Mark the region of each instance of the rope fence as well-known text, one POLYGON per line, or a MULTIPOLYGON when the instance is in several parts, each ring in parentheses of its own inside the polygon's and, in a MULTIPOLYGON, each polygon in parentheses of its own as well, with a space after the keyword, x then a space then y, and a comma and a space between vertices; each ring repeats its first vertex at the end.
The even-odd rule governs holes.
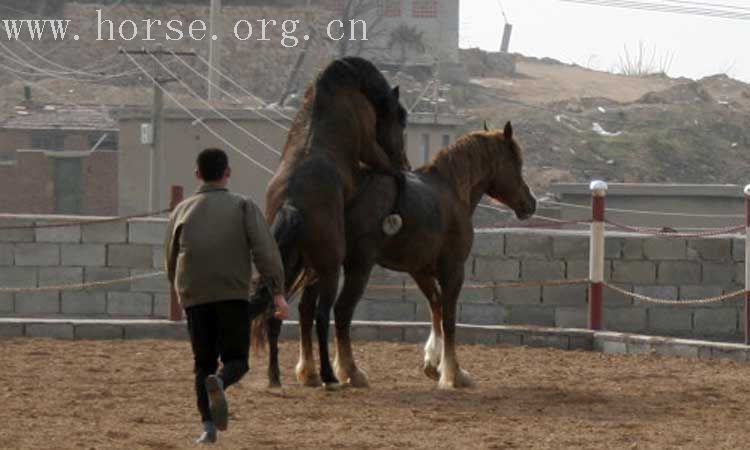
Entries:
POLYGON ((95 289, 114 285, 130 283, 134 281, 159 277, 165 275, 165 271, 156 272, 137 275, 122 278, 84 283, 69 284, 34 287, 16 287, 14 288, 0 287, 0 293, 35 293, 61 291, 69 291, 95 289))
POLYGON ((77 221, 72 221, 48 223, 39 223, 19 225, 4 225, 0 226, 0 231, 5 230, 36 229, 57 228, 62 228, 78 226, 95 225, 107 223, 123 222, 133 219, 152 217, 157 216, 171 212, 170 208, 157 211, 107 218, 88 219, 77 221))

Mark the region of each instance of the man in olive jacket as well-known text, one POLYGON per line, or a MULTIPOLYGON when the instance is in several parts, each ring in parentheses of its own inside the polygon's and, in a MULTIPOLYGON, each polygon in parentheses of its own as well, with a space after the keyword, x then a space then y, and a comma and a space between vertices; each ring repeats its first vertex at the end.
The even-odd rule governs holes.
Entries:
POLYGON ((273 293, 277 318, 284 320, 288 315, 288 307, 283 295, 284 283, 283 267, 276 243, 261 212, 251 200, 229 192, 226 186, 231 174, 227 156, 221 149, 206 149, 198 155, 196 175, 203 183, 195 194, 178 205, 170 215, 165 246, 165 256, 168 279, 177 291, 181 305, 185 309, 194 358, 195 386, 198 407, 203 425, 203 432, 197 443, 214 443, 217 439, 217 429, 223 431, 227 429, 228 409, 224 390, 241 379, 249 369, 250 321, 269 305, 250 304, 249 299, 253 263, 273 293), (219 357, 223 367, 217 373, 219 357))

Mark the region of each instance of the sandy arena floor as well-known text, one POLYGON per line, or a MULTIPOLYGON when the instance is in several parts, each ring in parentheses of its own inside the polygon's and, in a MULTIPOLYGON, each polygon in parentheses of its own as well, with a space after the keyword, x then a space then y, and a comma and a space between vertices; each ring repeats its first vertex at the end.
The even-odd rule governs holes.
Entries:
MULTIPOLYGON (((265 365, 255 360, 252 377, 230 390, 231 426, 214 448, 235 449, 279 448, 329 449, 401 448, 452 449, 750 449, 750 431, 747 421, 750 409, 750 365, 649 356, 612 356, 595 353, 509 347, 463 346, 459 354, 480 385, 472 391, 442 392, 417 369, 421 359, 420 346, 378 343, 356 345, 362 366, 369 370, 372 389, 331 392, 301 387, 292 379, 297 345, 289 342, 281 348, 286 389, 274 393, 265 389, 265 365)), ((141 341, 88 342, 25 339, 0 341, 0 449, 167 449, 190 448, 199 431, 192 390, 190 349, 187 342, 141 341)))

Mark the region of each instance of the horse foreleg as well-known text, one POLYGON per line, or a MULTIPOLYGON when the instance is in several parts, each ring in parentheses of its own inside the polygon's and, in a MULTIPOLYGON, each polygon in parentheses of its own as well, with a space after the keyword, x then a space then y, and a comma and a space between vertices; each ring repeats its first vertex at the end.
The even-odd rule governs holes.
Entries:
POLYGON ((463 267, 461 267, 461 272, 457 272, 446 280, 441 280, 442 296, 441 294, 442 316, 443 342, 441 360, 439 367, 440 375, 439 384, 439 388, 446 389, 473 387, 474 383, 468 373, 460 368, 458 362, 456 355, 456 344, 455 340, 456 318, 457 303, 463 280, 463 267))
POLYGON ((316 305, 318 294, 318 288, 317 283, 305 286, 299 305, 300 343, 300 353, 299 360, 295 369, 296 376, 299 382, 308 387, 316 387, 321 386, 322 382, 315 368, 313 353, 312 338, 312 331, 316 305))
POLYGON ((335 375, 330 361, 328 340, 330 323, 330 316, 331 310, 336 299, 338 289, 339 269, 325 273, 319 273, 318 286, 319 284, 319 296, 315 321, 319 350, 321 377, 324 384, 327 389, 335 389, 339 386, 339 382, 335 375))
POLYGON ((372 269, 372 265, 364 268, 345 268, 345 281, 335 305, 336 346, 337 350, 334 366, 337 378, 341 381, 357 388, 369 388, 369 381, 366 373, 358 368, 354 360, 351 343, 350 332, 351 323, 356 306, 363 294, 372 269))
POLYGON ((277 388, 281 387, 281 381, 278 354, 278 343, 282 325, 282 321, 273 317, 269 317, 267 326, 268 331, 269 353, 268 378, 270 388, 277 388))
POLYGON ((424 352, 424 361, 423 370, 426 376, 437 381, 440 375, 438 368, 441 360, 442 344, 442 308, 437 280, 433 277, 428 275, 411 274, 418 286, 429 302, 431 313, 432 323, 430 335, 425 345, 424 352))

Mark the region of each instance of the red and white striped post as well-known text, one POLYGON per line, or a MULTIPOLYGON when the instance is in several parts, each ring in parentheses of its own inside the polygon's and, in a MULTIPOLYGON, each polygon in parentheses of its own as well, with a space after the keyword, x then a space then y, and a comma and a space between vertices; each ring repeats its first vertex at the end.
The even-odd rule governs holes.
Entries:
POLYGON ((599 180, 591 181, 590 188, 592 195, 592 216, 590 242, 589 276, 590 280, 589 311, 588 323, 589 329, 596 330, 601 330, 603 325, 603 292, 604 270, 605 244, 604 226, 605 210, 605 198, 608 187, 606 182, 599 180))
POLYGON ((750 185, 748 185, 744 188, 745 200, 745 219, 746 225, 745 248, 745 319, 745 344, 750 346, 750 185))
MULTIPOLYGON (((174 321, 181 321, 183 315, 181 306, 180 306, 177 294, 173 286, 170 286, 170 303, 169 320, 174 321)), ((183 199, 184 195, 184 191, 182 186, 171 185, 170 200, 170 210, 173 210, 183 199)))

